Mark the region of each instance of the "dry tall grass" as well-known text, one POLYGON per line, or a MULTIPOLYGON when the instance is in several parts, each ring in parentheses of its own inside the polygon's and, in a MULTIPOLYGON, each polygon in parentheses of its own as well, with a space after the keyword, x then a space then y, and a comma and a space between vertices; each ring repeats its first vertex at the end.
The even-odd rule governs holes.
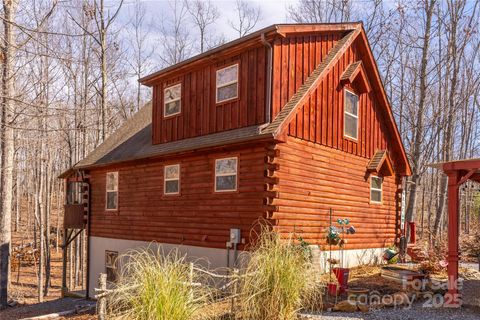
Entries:
POLYGON ((245 273, 255 275, 244 277, 241 287, 241 293, 240 302, 242 319, 283 320, 292 320, 297 318, 297 312, 304 307, 306 303, 311 304, 311 296, 316 293, 314 274, 309 255, 305 248, 295 243, 292 237, 288 239, 281 239, 278 233, 263 229, 257 244, 253 251, 249 253, 249 258, 245 273))
POLYGON ((207 288, 203 286, 191 286, 191 281, 198 282, 201 275, 192 271, 184 256, 175 251, 165 254, 160 247, 156 249, 149 248, 132 251, 120 258, 123 264, 117 285, 113 294, 108 297, 108 314, 110 319, 155 320, 188 320, 197 318, 196 313, 206 302, 210 296, 207 288))

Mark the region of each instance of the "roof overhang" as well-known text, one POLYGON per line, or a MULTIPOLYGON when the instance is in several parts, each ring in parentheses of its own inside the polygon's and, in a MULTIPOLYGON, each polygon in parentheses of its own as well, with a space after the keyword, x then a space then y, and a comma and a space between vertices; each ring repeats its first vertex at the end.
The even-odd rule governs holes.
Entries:
POLYGON ((371 91, 371 86, 369 81, 364 67, 362 61, 356 61, 348 66, 342 75, 340 81, 342 85, 348 84, 350 85, 354 85, 354 81, 359 89, 360 93, 367 93, 371 91))
POLYGON ((441 170, 445 173, 448 174, 455 171, 460 172, 464 175, 465 179, 463 180, 469 180, 474 181, 480 183, 480 158, 472 158, 470 159, 465 159, 434 163, 427 165, 427 166, 441 170))
POLYGON ((390 176, 394 175, 393 163, 389 155, 387 150, 378 150, 374 155, 369 162, 367 166, 367 172, 372 173, 379 174, 383 176, 390 176))

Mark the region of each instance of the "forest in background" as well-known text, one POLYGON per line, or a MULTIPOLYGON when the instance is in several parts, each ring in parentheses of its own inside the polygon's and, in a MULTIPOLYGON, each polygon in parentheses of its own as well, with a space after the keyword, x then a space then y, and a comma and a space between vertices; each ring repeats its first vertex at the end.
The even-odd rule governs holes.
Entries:
MULTIPOLYGON (((50 267, 49 250, 52 222, 63 202, 63 186, 57 175, 84 157, 149 100, 149 90, 140 86, 136 80, 149 73, 181 61, 232 39, 220 32, 227 27, 239 37, 263 27, 265 14, 257 3, 242 0, 232 1, 235 19, 225 19, 214 1, 188 0, 173 0, 162 2, 162 12, 150 12, 141 0, 117 1, 95 0, 2 0, 0 37, 1 81, 0 120, 0 276, 0 307, 6 305, 9 266, 7 262, 11 244, 11 232, 23 226, 24 242, 34 241, 39 249, 38 297, 42 300, 50 285, 50 267)), ((451 0, 390 1, 372 0, 301 0, 285 5, 285 22, 328 22, 363 21, 414 173, 407 183, 407 220, 419 222, 419 233, 434 243, 446 228, 446 178, 426 164, 480 156, 480 66, 479 1, 451 0)), ((479 219, 480 196, 478 186, 468 184, 462 190, 462 231, 468 233, 471 225, 479 219)), ((83 236, 77 240, 73 250, 81 252, 83 236)), ((81 269, 83 263, 77 262, 74 268, 81 269)))

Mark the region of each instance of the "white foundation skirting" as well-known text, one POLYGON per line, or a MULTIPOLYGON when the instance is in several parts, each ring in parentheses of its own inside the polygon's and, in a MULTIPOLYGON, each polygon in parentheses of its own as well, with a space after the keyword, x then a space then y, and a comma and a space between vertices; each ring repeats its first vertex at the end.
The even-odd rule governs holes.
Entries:
MULTIPOLYGON (((165 254, 177 248, 179 253, 187 255, 189 261, 195 261, 211 269, 223 268, 227 266, 227 249, 220 249, 203 247, 169 244, 154 243, 142 241, 118 239, 89 236, 90 254, 88 262, 90 270, 89 289, 89 295, 92 299, 95 294, 94 288, 98 286, 98 278, 100 273, 105 273, 105 251, 116 251, 121 255, 132 249, 144 248, 150 246, 155 250, 160 244, 165 254)), ((376 248, 372 249, 368 249, 346 250, 342 251, 338 250, 331 252, 331 257, 340 261, 343 259, 343 267, 348 268, 364 264, 376 264, 382 262, 382 256, 385 248, 376 248)), ((313 261, 318 267, 319 273, 328 272, 328 267, 329 263, 327 261, 330 257, 330 251, 320 251, 319 246, 311 246, 312 251, 313 261)), ((232 265, 233 259, 233 253, 230 249, 230 265, 232 265)))

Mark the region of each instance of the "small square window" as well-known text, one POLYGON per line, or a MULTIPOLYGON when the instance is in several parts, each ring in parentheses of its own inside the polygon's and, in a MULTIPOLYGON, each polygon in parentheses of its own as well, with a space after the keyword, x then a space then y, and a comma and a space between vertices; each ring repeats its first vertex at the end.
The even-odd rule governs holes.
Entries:
POLYGON ((344 136, 356 140, 358 137, 358 100, 359 102, 358 96, 351 92, 345 89, 344 117, 344 136))
POLYGON ((235 156, 231 158, 217 159, 215 162, 215 192, 236 191, 237 189, 237 166, 238 160, 235 156))
POLYGON ((164 194, 179 194, 180 188, 180 164, 177 164, 173 165, 169 165, 165 166, 164 173, 164 194))
POLYGON ((370 183, 370 198, 371 202, 376 203, 382 203, 382 190, 383 178, 376 176, 371 176, 370 183))
POLYGON ((110 251, 106 250, 105 253, 105 271, 107 275, 107 281, 110 282, 115 283, 118 279, 118 252, 114 251, 110 251))
POLYGON ((106 175, 106 209, 109 210, 117 210, 118 208, 118 172, 108 172, 106 175))
POLYGON ((230 100, 238 98, 238 63, 230 66, 217 70, 216 75, 216 102, 219 103, 230 100))
POLYGON ((181 111, 181 85, 179 82, 179 84, 165 88, 164 91, 164 117, 172 116, 180 113, 181 111))

